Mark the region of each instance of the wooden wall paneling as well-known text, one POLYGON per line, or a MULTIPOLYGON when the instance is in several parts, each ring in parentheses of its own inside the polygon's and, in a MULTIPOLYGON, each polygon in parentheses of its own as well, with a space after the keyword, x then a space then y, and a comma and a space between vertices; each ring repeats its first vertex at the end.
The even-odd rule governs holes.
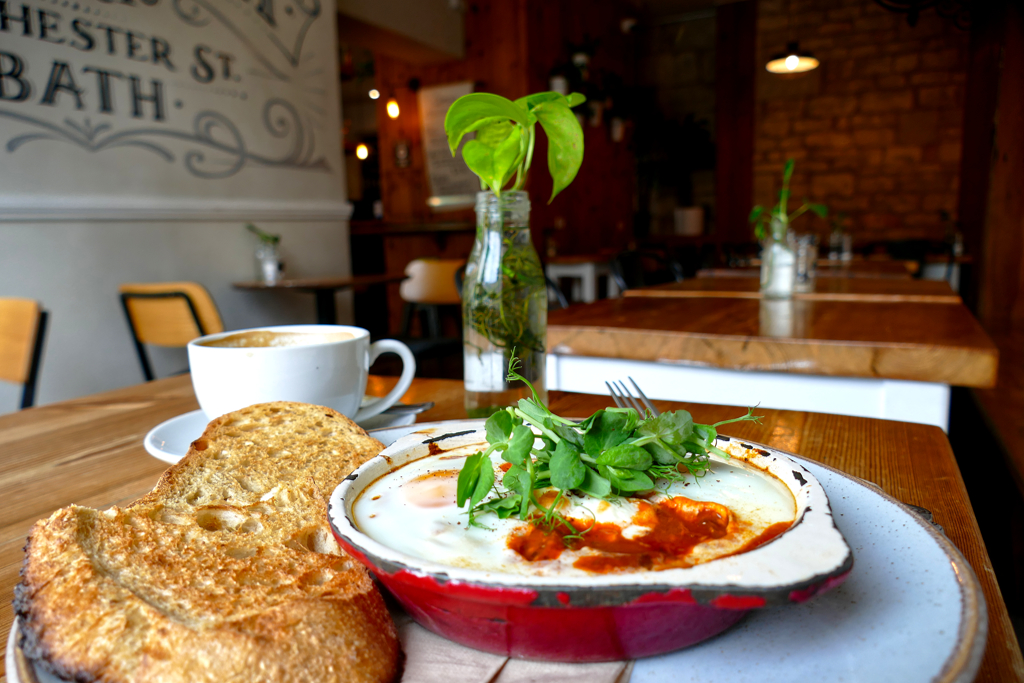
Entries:
POLYGON ((753 173, 755 109, 757 4, 755 0, 742 1, 716 7, 716 133, 717 139, 716 182, 716 242, 748 242, 754 238, 747 220, 753 201, 753 173))
MULTIPOLYGON (((958 204, 958 214, 966 252, 980 261, 983 248, 990 175, 992 167, 996 107, 999 89, 1000 66, 1005 32, 1003 18, 1005 10, 1002 3, 994 2, 990 4, 980 3, 973 7, 964 105, 962 150, 958 204)), ((969 308, 977 312, 979 279, 977 267, 965 270, 968 277, 961 281, 960 292, 969 308)))
MULTIPOLYGON (((552 182, 547 169, 547 142, 543 132, 539 135, 528 185, 531 199, 531 226, 535 244, 543 259, 545 252, 545 232, 552 234, 559 254, 590 253, 601 250, 620 251, 632 240, 636 166, 630 139, 630 126, 627 119, 625 137, 619 142, 611 140, 607 115, 597 125, 584 121, 584 159, 582 168, 573 183, 549 205, 552 182)), ((628 88, 636 83, 635 36, 621 31, 621 19, 637 15, 634 7, 619 0, 568 0, 558 3, 532 0, 529 11, 529 91, 548 91, 550 71, 571 59, 570 48, 594 40, 596 48, 590 64, 591 79, 601 83, 607 74, 615 74, 628 88)), ((586 111, 585 106, 576 111, 586 111)))
POLYGON ((477 0, 468 4, 465 15, 467 48, 465 59, 427 65, 410 63, 380 54, 375 55, 376 78, 382 95, 378 102, 377 116, 381 157, 381 190, 386 220, 393 222, 472 220, 473 210, 434 213, 426 205, 429 189, 423 158, 417 96, 409 84, 414 78, 422 87, 469 80, 477 82, 480 89, 514 98, 527 94, 524 28, 525 0, 477 0), (398 169, 394 157, 394 146, 401 139, 410 143, 410 166, 398 169), (393 96, 398 100, 401 112, 397 120, 388 119, 386 112, 386 99, 393 96))
POLYGON ((978 313, 983 323, 993 331, 1005 330, 1010 322, 1024 322, 1024 271, 1021 267, 1021 260, 1024 255, 1024 90, 1020 87, 1024 79, 1024 11, 1014 3, 1007 3, 1004 18, 1005 41, 1003 50, 987 210, 985 220, 984 251, 980 274, 978 313))

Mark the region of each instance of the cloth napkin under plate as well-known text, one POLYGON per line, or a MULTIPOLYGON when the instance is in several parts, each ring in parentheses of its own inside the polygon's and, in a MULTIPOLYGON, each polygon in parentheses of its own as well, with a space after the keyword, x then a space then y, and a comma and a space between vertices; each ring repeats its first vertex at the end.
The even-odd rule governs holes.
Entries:
POLYGON ((402 683, 550 683, 629 683, 633 662, 615 662, 575 664, 521 660, 475 650, 455 643, 432 633, 414 622, 408 615, 395 611, 394 616, 405 658, 402 683))

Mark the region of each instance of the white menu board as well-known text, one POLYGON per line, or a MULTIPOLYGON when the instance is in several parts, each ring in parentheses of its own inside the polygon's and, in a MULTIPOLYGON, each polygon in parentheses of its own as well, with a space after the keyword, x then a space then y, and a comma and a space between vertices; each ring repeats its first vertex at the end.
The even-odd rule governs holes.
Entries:
POLYGON ((338 218, 347 215, 341 159, 335 7, 327 0, 0 0, 0 220, 79 218, 248 217, 338 218))
POLYGON ((455 209, 473 205, 476 193, 480 190, 480 180, 466 165, 459 152, 454 158, 450 150, 444 128, 444 119, 451 104, 460 97, 473 91, 473 82, 461 82, 447 85, 420 88, 418 93, 424 155, 431 194, 428 203, 435 210, 455 209))

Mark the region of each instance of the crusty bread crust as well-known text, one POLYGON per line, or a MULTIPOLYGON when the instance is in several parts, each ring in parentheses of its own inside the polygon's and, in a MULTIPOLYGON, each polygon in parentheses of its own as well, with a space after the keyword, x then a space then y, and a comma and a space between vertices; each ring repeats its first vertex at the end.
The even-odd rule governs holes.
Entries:
POLYGON ((340 551, 326 525, 326 497, 351 470, 380 451, 383 446, 337 412, 306 404, 278 403, 251 407, 214 420, 182 461, 168 469, 151 493, 124 509, 103 512, 72 506, 35 525, 30 535, 21 581, 15 592, 15 610, 22 619, 24 654, 63 679, 86 682, 177 681, 387 681, 395 677, 398 647, 395 629, 380 597, 362 566, 340 551))

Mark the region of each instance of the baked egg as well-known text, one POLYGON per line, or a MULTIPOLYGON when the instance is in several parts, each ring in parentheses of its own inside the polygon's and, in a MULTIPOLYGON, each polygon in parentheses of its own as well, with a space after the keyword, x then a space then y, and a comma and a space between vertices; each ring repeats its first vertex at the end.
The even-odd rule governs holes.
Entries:
MULTIPOLYGON (((656 489, 635 497, 601 499, 578 493, 558 498, 556 489, 538 492, 540 503, 557 511, 557 517, 536 515, 528 522, 485 514, 477 515, 477 525, 471 526, 465 508, 456 507, 457 477, 467 457, 487 448, 483 439, 444 450, 432 446, 431 453, 390 471, 365 488, 352 507, 353 521, 360 531, 380 543, 412 557, 454 567, 529 576, 587 576, 689 567, 751 550, 787 530, 795 522, 796 502, 788 487, 770 473, 755 465, 758 453, 737 442, 721 440, 718 445, 733 457, 726 459, 711 455, 711 469, 702 477, 687 476, 678 482, 658 481, 656 489)), ((497 452, 490 456, 496 482, 489 498, 507 494, 500 481, 504 463, 497 452)))

